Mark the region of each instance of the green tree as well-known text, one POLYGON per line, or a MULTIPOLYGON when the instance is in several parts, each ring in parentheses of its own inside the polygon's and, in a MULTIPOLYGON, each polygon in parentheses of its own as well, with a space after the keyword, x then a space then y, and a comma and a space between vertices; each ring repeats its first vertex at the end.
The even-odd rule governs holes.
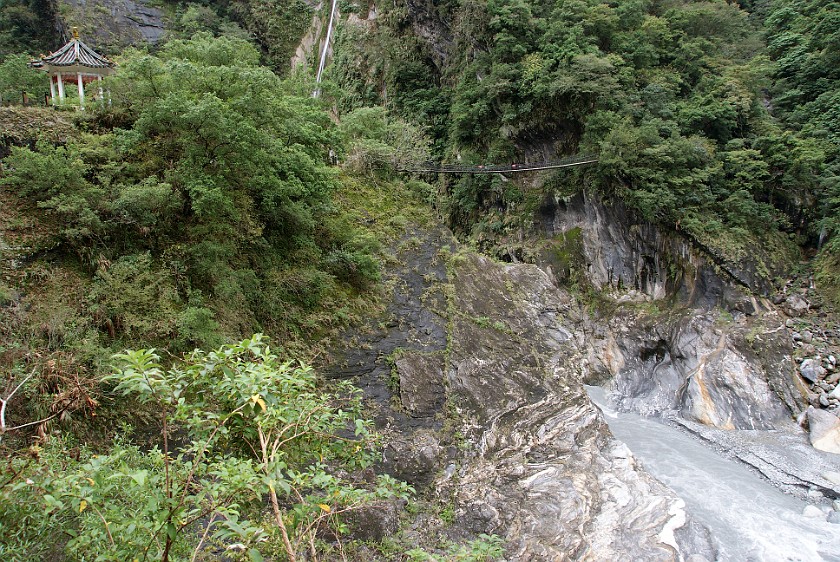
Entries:
POLYGON ((29 66, 30 56, 21 54, 7 56, 0 64, 0 104, 19 104, 23 102, 24 93, 33 101, 43 101, 43 94, 49 91, 49 83, 46 73, 34 69, 29 66))

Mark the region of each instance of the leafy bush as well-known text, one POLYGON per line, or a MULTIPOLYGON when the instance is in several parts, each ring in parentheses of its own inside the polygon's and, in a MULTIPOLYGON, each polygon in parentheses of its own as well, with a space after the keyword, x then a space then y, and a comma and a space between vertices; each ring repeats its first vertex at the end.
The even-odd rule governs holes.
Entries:
POLYGON ((165 341, 175 335, 177 318, 181 300, 167 273, 155 267, 151 255, 146 253, 121 258, 106 268, 98 272, 90 294, 92 312, 112 334, 151 341, 165 341))
POLYGON ((56 541, 66 540, 65 552, 71 559, 86 560, 94 552, 97 560, 148 558, 165 560, 195 556, 204 548, 219 545, 235 558, 234 541, 251 560, 262 559, 260 552, 275 537, 290 561, 309 549, 317 534, 327 528, 337 537, 341 534, 340 514, 395 496, 406 496, 411 488, 384 476, 368 488, 358 486, 345 472, 369 466, 372 461, 370 423, 360 417, 359 393, 348 384, 339 384, 331 393, 318 390, 314 373, 309 367, 280 362, 260 335, 251 338, 207 353, 197 350, 169 369, 164 369, 153 350, 129 351, 116 357, 122 367, 106 379, 118 394, 129 395, 151 408, 162 421, 161 445, 146 452, 119 440, 106 455, 77 450, 79 462, 57 454, 67 444, 58 442, 49 446, 49 453, 37 459, 15 459, 13 475, 0 484, 0 528, 7 532, 11 553, 32 556, 54 541, 35 542, 32 532, 45 532, 56 541), (274 526, 265 527, 246 518, 250 514, 259 517, 263 494, 270 498, 274 526), (179 437, 177 449, 173 435, 177 429, 179 437))
POLYGON ((350 146, 346 160, 346 166, 357 173, 371 173, 375 171, 391 170, 415 166, 430 159, 430 142, 422 129, 403 120, 389 115, 384 107, 361 107, 342 117, 341 130, 350 140, 350 146))

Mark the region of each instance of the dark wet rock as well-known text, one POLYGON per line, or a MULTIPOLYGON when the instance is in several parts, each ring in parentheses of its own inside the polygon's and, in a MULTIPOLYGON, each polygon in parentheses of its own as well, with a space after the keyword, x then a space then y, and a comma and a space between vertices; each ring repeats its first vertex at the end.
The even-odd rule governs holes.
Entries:
POLYGON ((395 477, 408 483, 418 488, 423 488, 429 485, 434 479, 437 473, 443 466, 443 457, 444 451, 437 437, 433 432, 421 429, 410 433, 404 436, 397 436, 389 440, 384 448, 382 466, 384 470, 395 477))
POLYGON ((395 365, 399 378, 400 400, 403 406, 409 414, 415 417, 429 417, 442 410, 445 398, 443 382, 444 357, 442 353, 423 354, 419 353, 408 353, 395 361, 395 365))
POLYGON ((376 503, 356 510, 352 510, 345 514, 344 518, 350 530, 350 538, 362 541, 380 541, 387 537, 393 536, 398 531, 400 523, 400 516, 406 503, 402 501, 389 501, 376 503))
POLYGON ((453 35, 448 23, 441 18, 434 2, 427 0, 407 0, 406 5, 408 18, 417 37, 425 42, 428 47, 434 62, 439 68, 443 67, 450 54, 453 44, 453 35))
POLYGON ((64 17, 62 22, 66 36, 69 26, 78 26, 83 40, 98 49, 103 49, 109 53, 114 53, 128 46, 139 46, 159 43, 164 37, 166 32, 163 10, 150 5, 146 0, 58 0, 67 8, 59 11, 64 17))
POLYGON ((813 447, 819 450, 840 455, 840 419, 832 413, 812 407, 807 410, 810 441, 813 447))
POLYGON ((802 377, 812 383, 814 383, 823 378, 827 372, 821 365, 819 359, 808 358, 801 362, 799 370, 802 377))
MULTIPOLYGON (((765 310, 770 303, 764 304, 749 292, 766 295, 774 289, 767 276, 754 260, 729 260, 688 237, 686 233, 668 232, 638 219, 619 202, 605 202, 590 193, 580 193, 564 200, 547 195, 540 209, 537 222, 543 236, 559 237, 567 233, 578 232, 586 278, 598 290, 639 291, 656 300, 675 295, 684 303, 708 308, 717 305, 749 315, 765 310)), ((773 261, 777 256, 761 257, 773 271, 773 261)), ((756 256, 763 252, 755 248, 756 256)))
MULTIPOLYGON (((412 415, 407 411, 391 409, 391 403, 395 388, 392 379, 392 366, 389 359, 399 352, 404 356, 411 353, 432 354, 445 351, 447 344, 445 309, 446 303, 442 288, 447 281, 446 262, 440 257, 439 252, 449 253, 455 244, 448 229, 440 227, 421 231, 409 231, 393 250, 395 260, 399 265, 391 270, 387 277, 387 285, 393 286, 386 309, 381 317, 372 319, 369 327, 364 330, 354 329, 345 342, 331 354, 329 363, 318 365, 328 378, 352 378, 362 390, 366 399, 374 408, 375 421, 380 428, 393 427, 406 432, 414 428, 436 428, 440 425, 433 415, 437 412, 426 411, 422 416, 419 409, 412 415)), ((430 385, 423 385, 423 389, 430 390, 430 385)), ((423 402, 428 407, 432 402, 423 402)))

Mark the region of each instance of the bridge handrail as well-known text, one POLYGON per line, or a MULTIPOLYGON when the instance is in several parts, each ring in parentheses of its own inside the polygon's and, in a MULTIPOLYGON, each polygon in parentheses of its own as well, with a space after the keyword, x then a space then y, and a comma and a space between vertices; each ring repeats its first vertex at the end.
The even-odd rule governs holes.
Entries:
POLYGON ((584 154, 546 162, 477 165, 457 164, 437 164, 430 162, 409 166, 397 167, 397 171, 408 172, 466 173, 490 173, 513 172, 523 172, 590 164, 598 161, 598 154, 584 154))

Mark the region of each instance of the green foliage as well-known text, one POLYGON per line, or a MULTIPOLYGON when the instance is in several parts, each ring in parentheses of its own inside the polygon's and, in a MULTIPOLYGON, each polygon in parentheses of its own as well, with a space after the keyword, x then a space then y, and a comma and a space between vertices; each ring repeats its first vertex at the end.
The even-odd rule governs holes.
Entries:
MULTIPOLYGON (((56 219, 59 248, 75 252, 97 277, 91 310, 99 326, 112 337, 169 344, 174 350, 219 343, 213 332, 246 334, 264 327, 298 334, 305 319, 298 313, 324 303, 325 291, 364 290, 379 278, 378 246, 360 238, 355 226, 335 219, 345 211, 331 204, 339 183, 335 169, 328 167, 330 152, 343 153, 343 136, 308 88, 297 81, 281 81, 271 70, 259 66, 260 53, 243 39, 199 33, 190 39, 169 41, 156 55, 126 51, 116 76, 108 80, 114 107, 94 109, 82 124, 98 133, 82 134, 60 146, 41 141, 33 149, 13 148, 0 183, 20 196, 30 198, 56 219), (284 279, 289 290, 271 290, 277 271, 295 271, 284 279), (205 305, 191 303, 197 294, 205 295, 205 305), (109 129, 107 123, 120 122, 124 128, 109 129)), ((377 141, 387 142, 405 157, 424 149, 423 136, 415 129, 405 129, 398 120, 390 120, 377 141)))
POLYGON ((412 549, 405 553, 411 562, 487 562, 500 559, 504 552, 502 539, 495 535, 480 534, 478 539, 473 540, 464 545, 451 545, 443 555, 431 554, 420 548, 412 549))
POLYGON ((4 479, 0 492, 0 526, 10 540, 4 544, 11 555, 32 556, 43 551, 30 532, 60 533, 66 539, 65 554, 70 560, 183 559, 201 554, 202 549, 239 543, 243 554, 258 560, 264 542, 281 536, 285 555, 291 558, 305 550, 321 529, 341 533, 340 514, 394 496, 405 497, 411 489, 385 476, 363 489, 343 475, 346 471, 367 467, 372 461, 370 423, 360 417, 359 393, 348 384, 337 385, 330 393, 318 389, 313 369, 278 360, 260 334, 249 339, 208 352, 197 350, 170 368, 164 368, 153 350, 128 351, 116 357, 122 366, 103 382, 113 385, 113 391, 153 408, 162 421, 162 444, 145 452, 120 440, 104 455, 78 450, 78 463, 57 454, 67 443, 57 442, 38 460, 16 458, 11 479, 4 479), (246 518, 258 514, 265 493, 271 498, 275 526, 265 527, 246 518), (170 437, 177 431, 180 436, 177 450, 170 437))
POLYGON ((775 0, 770 3, 765 23, 770 54, 777 63, 772 90, 777 112, 784 122, 798 132, 783 134, 772 148, 784 183, 784 192, 789 205, 801 208, 803 201, 815 200, 812 209, 802 209, 800 219, 809 219, 810 225, 817 225, 809 234, 820 242, 829 237, 818 266, 821 277, 837 303, 836 279, 830 273, 830 265, 836 264, 840 250, 837 240, 840 229, 840 125, 840 57, 840 19, 835 3, 824 0, 775 0), (793 145, 793 151, 784 148, 793 145))
POLYGON ((54 4, 47 0, 4 0, 0 5, 0 61, 10 54, 15 53, 27 52, 33 55, 42 52, 57 41, 54 25, 55 14, 53 8, 54 4))
POLYGON ((222 35, 244 39, 248 39, 248 33, 237 24, 218 12, 219 6, 213 7, 198 3, 190 2, 177 6, 175 12, 172 23, 172 29, 168 30, 177 38, 183 39, 188 38, 199 32, 210 32, 217 36, 222 35))
POLYGON ((346 159, 346 166, 357 172, 370 173, 374 171, 391 170, 409 167, 428 161, 430 157, 429 141, 422 129, 400 119, 389 115, 384 107, 361 107, 342 117, 341 130, 349 140, 349 149, 346 159))
POLYGON ((60 233, 71 246, 77 247, 104 234, 105 226, 101 217, 107 210, 104 190, 86 179, 88 168, 75 147, 57 147, 45 142, 40 142, 36 153, 27 148, 13 147, 11 154, 6 161, 12 172, 0 178, 0 184, 15 190, 22 195, 32 197, 40 206, 56 217, 62 226, 60 233))
POLYGON ((23 54, 6 56, 0 65, 0 105, 9 104, 20 104, 23 100, 24 91, 32 102, 42 102, 44 93, 49 91, 49 83, 46 73, 34 69, 29 66, 30 57, 23 54))
POLYGON ((93 316, 105 324, 116 333, 136 340, 165 342, 175 335, 179 319, 177 311, 180 304, 180 298, 168 275, 155 267, 150 254, 145 253, 138 255, 124 256, 105 269, 100 269, 97 273, 90 295, 93 316))
MULTIPOLYGON (((377 30, 348 25, 342 32, 359 43, 359 49, 337 61, 337 80, 349 93, 348 105, 355 108, 373 98, 409 121, 428 124, 437 155, 472 163, 541 159, 551 146, 562 152, 599 152, 602 158, 597 170, 566 174, 565 191, 575 192, 586 184, 609 196, 618 196, 647 219, 678 230, 689 224, 692 234, 707 240, 761 235, 768 228, 792 229, 814 224, 819 217, 811 203, 827 191, 828 176, 819 166, 819 153, 830 154, 819 142, 781 130, 768 113, 774 102, 765 98, 775 64, 765 54, 757 18, 752 18, 737 5, 717 0, 604 4, 598 0, 549 4, 525 0, 514 2, 476 2, 440 3, 428 8, 430 20, 450 21, 451 43, 444 41, 432 48, 412 34, 411 17, 402 6, 385 6, 377 30)), ((450 222, 460 231, 473 232, 488 213, 515 211, 521 195, 486 178, 459 178, 447 183, 450 222)), ((387 157, 385 147, 365 140, 364 151, 372 161, 387 157)), ((813 38, 814 57, 830 44, 813 38)), ((824 120, 834 113, 829 103, 819 111, 824 120)), ((830 20, 822 6, 813 13, 830 20)), ((432 29, 443 39, 450 39, 443 29, 432 29)), ((811 226, 807 234, 815 240, 817 229, 811 226)), ((824 34, 834 37, 827 22, 824 34)), ((779 47, 799 44, 790 40, 779 47)))
POLYGON ((244 23, 246 27, 256 38, 264 49, 266 64, 281 74, 286 74, 290 68, 290 60, 313 17, 313 8, 303 0, 272 0, 260 2, 245 0, 230 0, 229 7, 231 14, 244 23))

